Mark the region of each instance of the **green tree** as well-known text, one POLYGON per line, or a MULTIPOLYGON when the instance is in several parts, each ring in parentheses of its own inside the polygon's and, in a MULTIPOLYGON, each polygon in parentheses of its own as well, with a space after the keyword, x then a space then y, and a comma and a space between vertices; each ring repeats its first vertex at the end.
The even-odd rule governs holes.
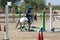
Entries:
POLYGON ((16 2, 18 0, 1 0, 1 6, 5 8, 5 6, 7 3, 8 2, 12 2, 12 4, 16 2))
POLYGON ((40 10, 44 8, 45 7, 45 3, 44 0, 25 0, 25 3, 33 6, 34 9, 39 9, 40 10))

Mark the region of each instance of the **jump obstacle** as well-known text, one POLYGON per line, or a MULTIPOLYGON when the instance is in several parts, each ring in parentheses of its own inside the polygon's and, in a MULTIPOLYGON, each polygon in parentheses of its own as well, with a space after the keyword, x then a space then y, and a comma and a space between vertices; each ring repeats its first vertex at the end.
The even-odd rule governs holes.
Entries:
MULTIPOLYGON (((6 18, 6 22, 5 20, 6 24, 6 28, 5 37, 3 40, 9 40, 8 35, 8 13, 9 9, 8 11, 9 5, 10 7, 12 2, 7 2, 7 4, 5 6, 5 10, 6 16, 5 14, 6 18)), ((20 6, 24 1, 25 0, 21 0, 19 4, 16 5, 20 6)), ((20 15, 20 14, 19 13, 19 15, 20 15)), ((14 15, 13 14, 13 16, 14 16, 14 15)))
POLYGON ((6 18, 6 22, 5 20, 6 24, 6 27, 4 27, 5 32, 6 30, 5 34, 5 38, 2 40, 9 40, 8 35, 8 7, 12 5, 10 4, 13 2, 7 2, 7 6, 6 4, 5 9, 6 16, 5 14, 6 18))
MULTIPOLYGON (((52 7, 51 3, 49 3, 50 15, 50 29, 49 30, 53 32, 55 32, 55 29, 53 24, 53 20, 52 17, 53 19, 53 14, 52 7)), ((59 19, 60 16, 54 16, 56 21, 56 17, 58 17, 59 19)))
POLYGON ((46 8, 44 8, 42 12, 42 27, 38 26, 40 27, 34 26, 35 29, 36 27, 36 30, 32 30, 30 29, 31 27, 30 23, 29 26, 28 24, 29 28, 28 31, 32 31, 35 32, 33 31, 37 32, 41 31, 45 31, 45 14, 46 8))
MULTIPOLYGON (((53 32, 55 32, 55 28, 53 26, 52 14, 52 8, 51 4, 49 4, 50 10, 50 29, 49 30, 53 32)), ((42 26, 40 30, 43 31, 45 31, 45 12, 43 10, 42 15, 42 26)), ((58 15, 57 17, 59 17, 58 15)))
MULTIPOLYGON (((3 40, 9 40, 9 37, 8 37, 8 7, 11 6, 11 2, 8 2, 7 5, 5 6, 6 20, 5 22, 6 22, 6 25, 4 25, 5 38, 3 40)), ((40 36, 41 34, 39 33, 39 39, 38 40, 40 40, 40 37, 42 37, 40 36)), ((0 29, 0 30, 2 30, 0 29)), ((1 27, 0 27, 1 28, 1 27)), ((42 40, 42 39, 41 40, 42 40)))

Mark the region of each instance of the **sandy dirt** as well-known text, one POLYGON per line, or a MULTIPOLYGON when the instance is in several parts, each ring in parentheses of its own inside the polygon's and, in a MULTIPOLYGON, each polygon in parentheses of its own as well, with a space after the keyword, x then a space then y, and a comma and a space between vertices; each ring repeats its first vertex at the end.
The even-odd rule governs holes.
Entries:
MULTIPOLYGON (((10 40, 38 40, 38 32, 28 32, 24 31, 26 32, 21 32, 20 29, 17 29, 21 26, 18 26, 18 28, 15 28, 16 24, 17 23, 9 23, 8 28, 8 33, 9 31, 8 35, 9 34, 8 36, 10 40)), ((46 23, 45 27, 47 31, 43 32, 43 34, 44 40, 60 40, 60 31, 59 33, 60 28, 59 30, 60 25, 60 21, 53 21, 53 27, 57 28, 59 29, 55 29, 59 31, 54 32, 54 33, 50 31, 50 28, 49 21, 50 20, 46 21, 46 23)), ((0 40, 4 39, 5 37, 4 27, 5 23, 0 23, 2 28, 2 31, 0 31, 0 40)), ((41 27, 42 25, 42 20, 41 22, 40 18, 39 16, 38 20, 33 22, 32 25, 41 27)), ((2 20, 4 20, 3 18, 2 20)), ((16 20, 18 20, 17 18, 16 20)))

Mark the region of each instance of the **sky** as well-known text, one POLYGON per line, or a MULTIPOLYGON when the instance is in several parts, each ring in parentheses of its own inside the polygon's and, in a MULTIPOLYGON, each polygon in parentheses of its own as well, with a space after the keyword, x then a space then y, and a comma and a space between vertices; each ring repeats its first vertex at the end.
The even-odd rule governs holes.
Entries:
POLYGON ((46 0, 46 5, 48 5, 48 3, 52 3, 50 4, 56 6, 56 5, 60 5, 60 0, 46 0))
POLYGON ((17 6, 19 6, 25 1, 23 0, 18 0, 16 3, 17 6))

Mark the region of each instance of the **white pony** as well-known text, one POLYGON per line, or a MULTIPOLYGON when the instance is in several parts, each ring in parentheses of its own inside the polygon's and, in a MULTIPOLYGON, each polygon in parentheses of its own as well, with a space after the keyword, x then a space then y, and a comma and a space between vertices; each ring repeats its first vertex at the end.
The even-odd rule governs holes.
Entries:
POLYGON ((25 23, 29 20, 25 17, 21 17, 20 20, 21 25, 22 24, 27 24, 25 23))
POLYGON ((36 21, 36 16, 34 17, 33 16, 30 20, 30 24, 28 23, 28 19, 25 17, 21 17, 17 22, 16 29, 18 26, 18 24, 20 24, 20 28, 26 25, 27 23, 29 27, 29 24, 30 26, 33 20, 33 18, 35 18, 36 21))
POLYGON ((28 19, 25 17, 21 17, 17 22, 16 27, 17 29, 19 23, 20 25, 21 32, 23 29, 27 30, 29 29, 25 27, 26 23, 28 26, 28 19))
POLYGON ((17 27, 19 23, 21 26, 26 24, 28 20, 26 17, 21 17, 17 22, 16 28, 17 27))

